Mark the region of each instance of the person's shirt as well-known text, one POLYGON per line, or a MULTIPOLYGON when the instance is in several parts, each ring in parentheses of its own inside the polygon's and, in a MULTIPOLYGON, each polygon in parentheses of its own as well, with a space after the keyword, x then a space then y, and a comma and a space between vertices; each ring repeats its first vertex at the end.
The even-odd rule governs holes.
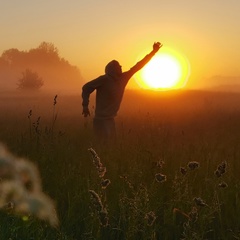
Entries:
POLYGON ((100 119, 105 119, 114 118, 117 114, 120 107, 125 88, 130 78, 145 65, 148 63, 155 53, 154 51, 145 56, 142 60, 137 63, 129 70, 120 74, 115 74, 114 64, 108 64, 105 69, 105 74, 85 84, 82 88, 82 100, 83 98, 82 107, 88 107, 89 103, 89 97, 92 92, 96 89, 96 99, 95 114, 95 118, 100 119))

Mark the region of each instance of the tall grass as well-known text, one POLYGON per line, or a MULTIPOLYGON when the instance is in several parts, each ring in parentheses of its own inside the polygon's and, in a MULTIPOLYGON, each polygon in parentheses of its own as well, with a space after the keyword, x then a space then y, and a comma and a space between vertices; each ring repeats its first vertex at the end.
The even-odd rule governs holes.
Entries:
POLYGON ((106 146, 95 142, 92 135, 91 118, 87 120, 81 116, 81 96, 38 96, 31 97, 15 96, 18 101, 12 101, 13 98, 6 98, 0 108, 5 110, 5 115, 1 117, 0 138, 16 156, 29 158, 38 168, 42 179, 43 191, 55 201, 60 224, 56 230, 46 223, 31 218, 26 221, 5 211, 1 212, 1 232, 6 232, 2 239, 116 239, 147 239, 239 239, 240 221, 239 188, 240 128, 239 123, 240 115, 239 94, 194 92, 154 93, 150 94, 127 92, 117 120, 118 138, 116 143, 106 146), (9 227, 4 231, 6 223, 9 227))

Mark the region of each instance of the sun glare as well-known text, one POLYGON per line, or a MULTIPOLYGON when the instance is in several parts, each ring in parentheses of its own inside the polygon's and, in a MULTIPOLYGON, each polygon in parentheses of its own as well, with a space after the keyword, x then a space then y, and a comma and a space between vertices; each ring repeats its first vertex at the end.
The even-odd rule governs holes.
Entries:
POLYGON ((174 51, 169 49, 161 49, 151 60, 136 76, 136 80, 140 87, 146 89, 165 90, 176 89, 184 87, 187 81, 190 72, 190 68, 189 63, 186 58, 174 51))

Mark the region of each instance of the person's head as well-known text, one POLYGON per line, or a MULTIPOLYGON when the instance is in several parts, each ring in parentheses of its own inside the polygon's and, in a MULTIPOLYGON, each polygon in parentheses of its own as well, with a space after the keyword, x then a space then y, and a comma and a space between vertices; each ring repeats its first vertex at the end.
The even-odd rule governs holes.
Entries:
POLYGON ((105 72, 106 74, 114 77, 116 76, 120 76, 122 73, 122 67, 119 63, 118 61, 114 60, 111 61, 107 64, 105 68, 105 72))

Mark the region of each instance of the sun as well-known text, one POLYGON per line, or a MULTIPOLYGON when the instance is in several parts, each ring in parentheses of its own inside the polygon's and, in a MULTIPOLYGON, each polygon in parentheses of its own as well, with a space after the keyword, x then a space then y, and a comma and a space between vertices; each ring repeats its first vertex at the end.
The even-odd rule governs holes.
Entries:
POLYGON ((161 49, 150 61, 143 69, 136 74, 136 80, 140 87, 146 89, 165 90, 176 89, 184 87, 188 79, 190 72, 190 65, 187 59, 182 55, 170 49, 165 48, 165 50, 161 49))
POLYGON ((175 86, 182 73, 181 72, 181 66, 179 62, 173 57, 167 54, 161 54, 152 59, 147 66, 146 65, 142 72, 142 77, 143 79, 149 87, 154 88, 171 88, 175 86))

